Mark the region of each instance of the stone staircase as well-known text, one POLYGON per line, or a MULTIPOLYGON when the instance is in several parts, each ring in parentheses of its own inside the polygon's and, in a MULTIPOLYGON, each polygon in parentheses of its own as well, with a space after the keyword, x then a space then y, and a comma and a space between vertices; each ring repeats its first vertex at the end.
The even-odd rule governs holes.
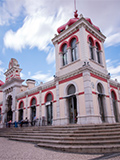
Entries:
POLYGON ((59 151, 63 151, 77 153, 103 153, 120 152, 120 123, 115 123, 117 124, 111 124, 91 125, 87 125, 83 126, 79 125, 56 126, 47 126, 33 127, 13 128, 0 129, 0 136, 9 138, 11 140, 21 141, 35 143, 37 144, 37 146, 51 149, 59 151))

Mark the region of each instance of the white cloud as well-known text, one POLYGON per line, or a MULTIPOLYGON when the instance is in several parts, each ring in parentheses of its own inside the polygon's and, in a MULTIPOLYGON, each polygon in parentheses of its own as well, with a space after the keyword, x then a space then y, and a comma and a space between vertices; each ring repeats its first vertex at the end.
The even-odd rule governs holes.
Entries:
POLYGON ((46 59, 47 63, 50 64, 55 61, 55 51, 54 47, 52 48, 51 48, 48 55, 46 59))
POLYGON ((2 67, 1 66, 3 63, 0 59, 0 80, 4 81, 5 76, 4 75, 5 69, 2 67))
POLYGON ((20 71, 20 76, 21 78, 25 78, 25 75, 21 72, 20 71))
POLYGON ((116 78, 120 83, 120 62, 119 64, 118 60, 114 61, 112 61, 109 59, 107 60, 106 60, 108 72, 110 73, 111 77, 111 78, 115 80, 116 78))
POLYGON ((118 33, 116 33, 107 37, 105 44, 107 47, 115 45, 120 44, 120 32, 118 33))
POLYGON ((44 74, 40 72, 42 71, 39 71, 37 72, 32 76, 30 77, 33 79, 40 81, 46 82, 53 79, 53 75, 52 77, 50 73, 44 74))
POLYGON ((30 70, 28 73, 28 76, 32 75, 31 74, 30 70))
MULTIPOLYGON (((69 19, 73 17, 74 5, 73 6, 74 2, 73 0, 43 0, 19 0, 21 1, 15 0, 6 0, 3 4, 1 8, 0 15, 2 15, 0 20, 0 24, 4 24, 9 23, 9 19, 14 21, 20 14, 26 16, 23 23, 22 27, 21 27, 15 32, 11 30, 10 30, 5 34, 4 41, 5 46, 8 48, 15 49, 13 50, 20 51, 27 47, 31 48, 36 47, 40 50, 46 50, 47 47, 56 32, 57 28, 68 21, 69 19)), ((120 43, 120 24, 119 20, 120 14, 119 10, 120 2, 119 0, 112 0, 108 2, 107 0, 106 1, 96 0, 85 0, 87 1, 81 0, 82 1, 77 0, 76 2, 77 4, 77 8, 79 12, 79 14, 82 13, 84 17, 90 17, 92 20, 93 24, 94 24, 100 27, 100 28, 103 32, 108 37, 106 40, 106 47, 118 44, 120 43), (98 5, 99 3, 99 7, 98 9, 98 5)))

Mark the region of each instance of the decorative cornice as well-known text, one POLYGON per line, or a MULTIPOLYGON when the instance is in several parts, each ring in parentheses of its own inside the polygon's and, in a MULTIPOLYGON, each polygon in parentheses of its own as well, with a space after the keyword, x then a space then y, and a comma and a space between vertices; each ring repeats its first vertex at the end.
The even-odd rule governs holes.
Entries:
POLYGON ((53 44, 58 43, 64 39, 78 30, 82 27, 83 27, 87 30, 97 38, 104 42, 106 37, 100 32, 96 29, 93 27, 95 26, 93 26, 83 17, 80 18, 80 19, 73 24, 63 31, 58 35, 54 35, 56 36, 52 39, 53 44))

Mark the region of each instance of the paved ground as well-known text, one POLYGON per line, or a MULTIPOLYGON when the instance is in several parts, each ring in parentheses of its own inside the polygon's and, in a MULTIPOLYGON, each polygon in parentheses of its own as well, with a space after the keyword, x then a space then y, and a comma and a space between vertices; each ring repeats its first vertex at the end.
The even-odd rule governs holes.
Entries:
POLYGON ((104 154, 99 155, 93 154, 95 155, 89 154, 75 154, 59 152, 49 150, 40 148, 35 146, 34 144, 21 142, 11 141, 5 138, 0 138, 0 160, 94 160, 107 159, 105 158, 112 160, 120 160, 120 153, 113 154, 109 155, 102 155, 104 154))

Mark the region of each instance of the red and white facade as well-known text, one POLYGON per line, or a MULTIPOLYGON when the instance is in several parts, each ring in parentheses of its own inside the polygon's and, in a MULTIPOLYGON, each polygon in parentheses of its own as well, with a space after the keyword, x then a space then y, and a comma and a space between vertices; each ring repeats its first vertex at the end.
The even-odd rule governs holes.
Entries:
POLYGON ((71 19, 65 24, 57 29, 58 33, 52 40, 55 47, 56 63, 56 72, 54 80, 50 81, 46 83, 42 83, 38 86, 35 86, 35 81, 30 79, 26 81, 27 85, 25 86, 22 85, 23 80, 20 77, 20 70, 18 63, 15 59, 11 59, 8 70, 5 72, 6 78, 6 82, 1 87, 3 97, 0 103, 1 112, 2 118, 2 124, 11 119, 13 122, 18 121, 27 117, 31 122, 35 114, 39 121, 40 126, 44 119, 45 125, 65 125, 70 123, 85 124, 115 123, 120 121, 120 84, 116 81, 111 80, 107 70, 106 65, 104 49, 103 45, 105 40, 105 36, 101 33, 98 27, 94 25, 89 18, 84 18, 81 14, 79 19, 75 13, 75 18, 71 19))

